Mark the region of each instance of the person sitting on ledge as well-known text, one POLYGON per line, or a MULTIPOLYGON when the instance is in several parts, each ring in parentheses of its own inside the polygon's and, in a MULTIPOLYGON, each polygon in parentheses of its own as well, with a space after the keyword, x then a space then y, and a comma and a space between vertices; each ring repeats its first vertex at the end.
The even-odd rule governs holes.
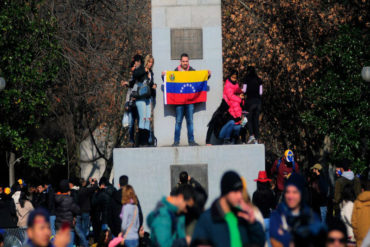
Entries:
POLYGON ((238 139, 242 123, 245 124, 242 120, 246 120, 244 116, 242 116, 242 109, 241 104, 244 99, 244 95, 237 82, 238 76, 238 71, 232 70, 225 84, 223 92, 223 98, 226 102, 229 107, 228 111, 229 115, 229 119, 223 126, 219 134, 219 138, 224 140, 223 144, 233 144, 232 139, 234 139, 234 143, 238 139))

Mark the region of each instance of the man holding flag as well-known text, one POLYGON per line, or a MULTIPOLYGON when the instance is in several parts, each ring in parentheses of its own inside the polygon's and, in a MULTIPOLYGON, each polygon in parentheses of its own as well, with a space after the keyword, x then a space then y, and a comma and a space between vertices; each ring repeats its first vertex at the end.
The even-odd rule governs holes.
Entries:
POLYGON ((211 71, 197 71, 189 65, 189 54, 183 53, 180 58, 180 65, 174 69, 174 72, 162 72, 162 79, 164 79, 164 98, 165 104, 171 105, 175 105, 176 113, 176 119, 174 140, 173 147, 179 146, 182 122, 185 115, 187 125, 188 135, 188 142, 190 146, 198 146, 194 138, 193 116, 194 110, 194 104, 197 103, 206 102, 207 96, 207 81, 211 75, 211 71), (183 71, 187 72, 192 71, 192 73, 180 74, 179 71, 183 71))

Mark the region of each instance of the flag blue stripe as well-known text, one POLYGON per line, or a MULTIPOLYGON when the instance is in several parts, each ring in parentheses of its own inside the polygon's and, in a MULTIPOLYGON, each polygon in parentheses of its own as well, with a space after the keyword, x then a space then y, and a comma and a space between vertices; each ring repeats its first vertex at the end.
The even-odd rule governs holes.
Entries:
POLYGON ((204 82, 200 82, 182 83, 177 83, 179 82, 174 83, 166 82, 166 89, 167 93, 195 93, 203 91, 207 91, 207 81, 202 81, 204 82))

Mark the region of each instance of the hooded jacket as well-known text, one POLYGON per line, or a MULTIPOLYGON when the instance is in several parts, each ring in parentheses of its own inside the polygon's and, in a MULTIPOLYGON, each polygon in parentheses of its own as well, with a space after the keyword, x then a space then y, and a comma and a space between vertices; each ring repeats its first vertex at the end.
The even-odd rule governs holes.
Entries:
POLYGON ((233 83, 228 79, 227 79, 224 87, 223 94, 223 99, 225 100, 229 107, 229 113, 230 113, 232 117, 236 119, 241 117, 242 113, 242 110, 241 105, 242 99, 237 95, 242 93, 242 91, 239 86, 238 83, 233 83))
MULTIPOLYGON (((225 219, 225 214, 220 205, 218 198, 212 205, 210 209, 206 210, 201 216, 198 221, 196 225, 192 239, 192 246, 196 246, 200 243, 207 243, 215 247, 226 247, 230 246, 230 237, 228 225, 225 219)), ((240 234, 241 239, 243 246, 250 244, 254 246, 264 246, 265 240, 265 235, 261 224, 256 221, 252 224, 250 224, 242 218, 238 217, 238 226, 240 234)))
POLYGON ((354 204, 352 215, 352 222, 353 230, 355 237, 357 241, 357 246, 361 246, 362 242, 364 239, 370 228, 370 191, 363 191, 358 197, 355 201, 354 204))
POLYGON ((339 204, 342 200, 342 192, 344 188, 347 184, 353 184, 353 187, 356 199, 361 192, 361 186, 360 179, 354 176, 354 173, 351 171, 345 171, 339 179, 335 182, 334 199, 334 203, 339 204))
MULTIPOLYGON (((284 176, 284 175, 288 175, 289 173, 293 173, 293 166, 289 167, 288 166, 285 158, 281 158, 281 161, 279 167, 278 166, 279 160, 276 160, 274 163, 272 168, 271 169, 271 174, 277 174, 277 187, 279 191, 283 191, 284 189, 284 185, 286 180, 284 176)), ((299 173, 299 166, 297 162, 295 162, 295 166, 294 164, 296 174, 297 173, 299 173)))
POLYGON ((165 196, 157 205, 155 210, 151 212, 147 218, 147 223, 151 230, 151 236, 152 246, 169 247, 174 246, 179 247, 183 247, 187 246, 185 238, 185 215, 177 215, 178 208, 172 204, 168 202, 165 196))
POLYGON ((71 228, 73 225, 73 220, 74 216, 80 214, 80 209, 78 205, 74 202, 73 198, 69 195, 64 193, 62 194, 59 193, 55 195, 55 210, 56 218, 55 223, 56 229, 59 229, 62 225, 62 224, 66 222, 70 224, 71 228))

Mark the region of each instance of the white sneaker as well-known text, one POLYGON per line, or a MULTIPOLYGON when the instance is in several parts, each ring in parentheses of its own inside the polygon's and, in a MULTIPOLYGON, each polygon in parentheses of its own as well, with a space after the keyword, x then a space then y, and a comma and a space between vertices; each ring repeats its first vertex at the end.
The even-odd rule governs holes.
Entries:
POLYGON ((250 136, 248 140, 247 144, 253 144, 255 140, 255 137, 254 136, 250 136))

